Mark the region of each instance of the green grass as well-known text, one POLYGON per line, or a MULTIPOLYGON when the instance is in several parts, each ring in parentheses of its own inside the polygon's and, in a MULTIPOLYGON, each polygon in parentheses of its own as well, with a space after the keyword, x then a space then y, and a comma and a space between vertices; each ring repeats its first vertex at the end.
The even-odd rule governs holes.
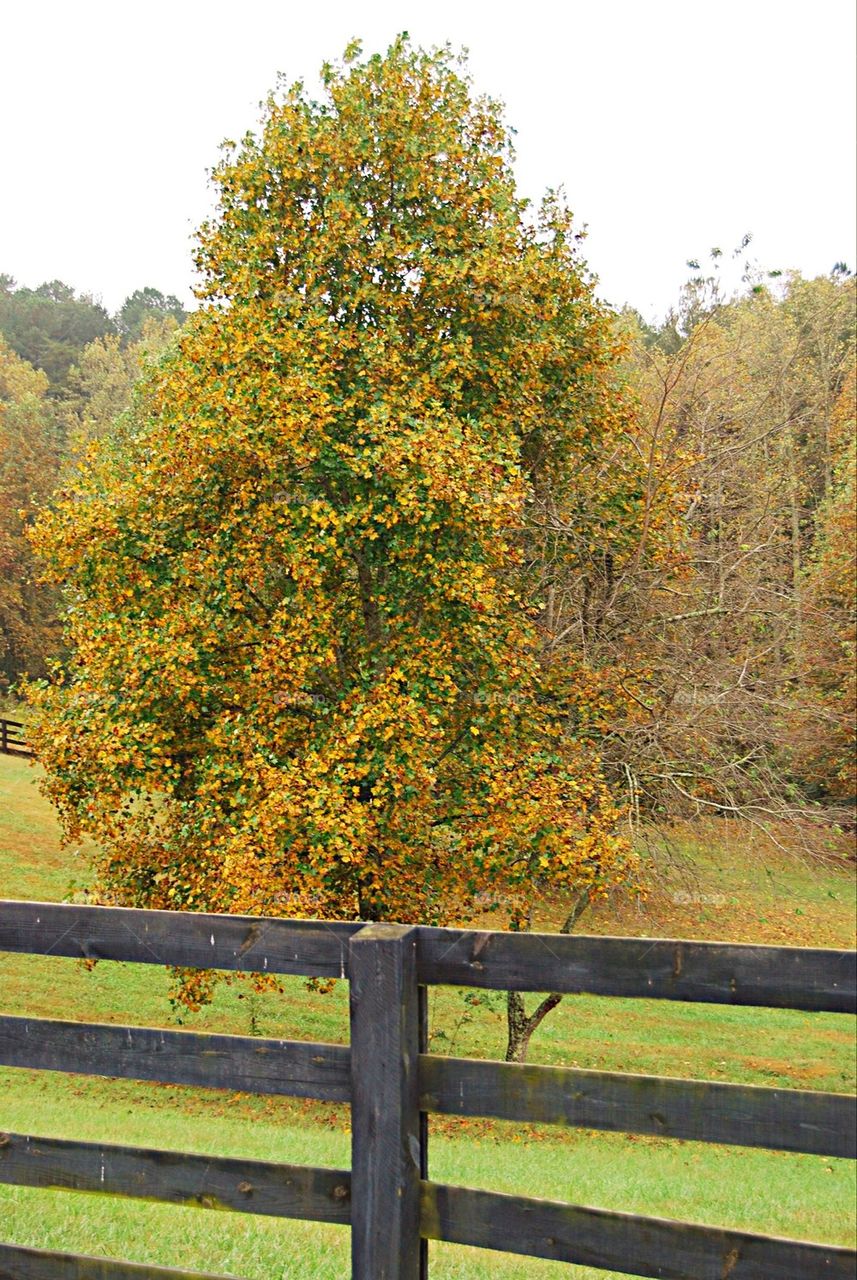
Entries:
POLYGON ((3 897, 57 901, 64 900, 76 886, 87 882, 89 875, 85 847, 63 848, 56 816, 51 806, 40 793, 37 786, 38 771, 24 758, 0 755, 0 893, 3 897))
MULTIPOLYGON (((512 1126, 461 1126, 460 1131, 433 1138, 430 1147, 431 1175, 438 1180, 654 1214, 847 1243, 850 1235, 840 1207, 852 1202, 855 1191, 853 1169, 849 1162, 687 1143, 578 1132, 528 1140, 512 1126)), ((324 1108, 306 1109, 302 1123, 300 1105, 172 1088, 22 1072, 7 1072, 2 1114, 6 1128, 54 1135, 339 1167, 349 1165, 347 1116, 324 1108)), ((340 1278, 348 1275, 348 1234, 340 1228, 175 1208, 88 1195, 59 1194, 12 1187, 0 1193, 6 1234, 22 1242, 187 1266, 200 1265, 261 1280, 274 1276, 340 1278)), ((604 1273, 438 1245, 433 1247, 436 1277, 595 1277, 604 1273)))
MULTIPOLYGON (((440 1181, 840 1243, 854 1240, 855 1171, 848 1161, 580 1131, 434 1119, 430 1147, 430 1175, 440 1181)), ((842 1017, 652 1001, 567 997, 534 1038, 530 1061, 844 1091, 854 1089, 853 1020, 842 1017)), ((348 1110, 311 1103, 16 1070, 0 1071, 0 1128, 38 1134, 345 1167, 349 1164, 348 1110)), ((348 1275, 348 1231, 335 1227, 125 1201, 116 1198, 0 1187, 3 1235, 17 1242, 239 1274, 251 1280, 289 1276, 337 1280, 348 1275)), ((213 1003, 198 1014, 178 1013, 169 1003, 170 976, 159 968, 102 962, 91 971, 72 959, 0 956, 0 1009, 43 1016, 339 1041, 347 1039, 347 985, 324 995, 291 978, 278 990, 256 995, 241 981, 218 986, 213 1003)), ((825 945, 849 945, 853 883, 843 867, 762 862, 748 871, 737 850, 695 848, 695 896, 727 885, 736 901, 727 917, 722 904, 673 902, 669 881, 644 915, 627 905, 599 911, 587 927, 594 931, 727 937, 765 932, 761 915, 787 940, 805 942, 823 933, 825 945), (798 902, 806 909, 791 918, 784 907, 798 902)), ((37 791, 27 762, 0 757, 0 896, 58 900, 86 882, 86 858, 61 848, 53 814, 37 791)), ((434 988, 430 1002, 434 1051, 476 1056, 502 1057, 504 1024, 500 998, 488 995, 473 1008, 457 992, 434 988)), ((482 1277, 603 1277, 606 1273, 444 1245, 432 1245, 432 1276, 460 1280, 482 1277)))

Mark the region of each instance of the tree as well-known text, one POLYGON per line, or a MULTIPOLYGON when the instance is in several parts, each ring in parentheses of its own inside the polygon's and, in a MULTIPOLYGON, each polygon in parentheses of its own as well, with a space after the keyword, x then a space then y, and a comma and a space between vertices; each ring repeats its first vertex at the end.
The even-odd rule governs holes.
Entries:
POLYGON ((0 336, 0 691, 5 690, 27 671, 33 676, 44 676, 48 658, 58 650, 59 628, 54 591, 39 585, 32 550, 25 534, 36 507, 46 501, 56 480, 59 458, 59 436, 54 410, 47 396, 48 378, 16 356, 0 336))
POLYGON ((314 103, 299 84, 268 100, 260 134, 229 148, 215 173, 220 209, 198 239, 203 301, 170 354, 143 379, 122 438, 104 437, 40 523, 35 542, 74 603, 66 622, 73 658, 53 684, 32 691, 43 718, 35 741, 68 833, 91 832, 104 850, 99 867, 105 891, 128 904, 423 921, 460 920, 491 903, 513 927, 525 927, 538 891, 594 895, 627 876, 634 862, 590 740, 569 732, 562 671, 538 640, 538 603, 528 596, 526 527, 535 494, 601 450, 611 417, 607 383, 614 356, 609 317, 593 298, 568 213, 556 196, 532 219, 515 193, 506 134, 496 104, 474 96, 448 51, 418 52, 403 37, 381 56, 324 68, 325 100, 314 103))
POLYGON ((0 292, 0 331, 13 351, 34 367, 43 370, 48 376, 50 394, 54 397, 62 397, 70 367, 74 364, 87 344, 114 331, 114 325, 104 307, 88 295, 77 295, 74 289, 60 281, 46 282, 36 289, 14 288, 14 281, 5 276, 6 285, 0 292))
MULTIPOLYGON (((837 275, 810 281, 788 274, 774 287, 751 278, 744 293, 727 302, 710 291, 711 309, 700 308, 698 288, 666 328, 664 342, 641 338, 634 363, 643 416, 658 433, 663 464, 683 499, 684 566, 649 581, 657 588, 634 614, 632 633, 614 614, 607 615, 614 664, 629 671, 625 684, 643 705, 639 716, 617 718, 602 753, 607 761, 628 773, 629 787, 644 815, 689 816, 706 812, 742 818, 765 829, 773 838, 818 848, 833 815, 811 803, 820 797, 819 784, 801 766, 811 722, 821 737, 848 703, 846 696, 837 709, 812 692, 820 618, 848 622, 844 596, 835 606, 810 605, 811 583, 818 583, 817 535, 837 509, 844 518, 845 483, 837 481, 833 507, 826 498, 836 469, 836 400, 847 381, 854 350, 854 282, 837 275)), ((848 537, 839 537, 840 556, 848 537)))
POLYGON ((173 295, 163 295, 158 289, 146 287, 135 291, 126 298, 116 316, 116 325, 124 341, 132 343, 141 339, 147 321, 168 319, 180 326, 186 318, 186 313, 179 300, 173 295))
POLYGON ((857 602, 857 444, 853 430, 857 416, 857 367, 851 362, 829 417, 827 440, 832 461, 830 486, 817 513, 815 542, 802 585, 805 622, 813 641, 800 649, 798 673, 804 697, 791 715, 790 749, 795 773, 822 795, 853 802, 857 796, 855 765, 857 758, 857 602))
POLYGON ((114 334, 96 340, 85 348, 77 365, 70 369, 68 379, 68 395, 64 408, 70 445, 79 449, 84 443, 121 430, 124 415, 131 405, 133 389, 148 364, 157 361, 170 344, 177 330, 175 317, 152 312, 144 317, 139 337, 127 343, 114 334))

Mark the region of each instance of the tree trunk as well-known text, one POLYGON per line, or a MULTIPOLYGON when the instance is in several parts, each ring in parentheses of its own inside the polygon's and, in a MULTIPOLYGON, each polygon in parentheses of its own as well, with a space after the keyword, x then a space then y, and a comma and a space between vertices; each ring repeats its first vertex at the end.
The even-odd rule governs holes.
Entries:
POLYGON ((507 1027, 508 1033, 505 1060, 509 1062, 525 1062, 531 1036, 551 1010, 559 1004, 562 998, 561 993, 551 993, 540 1003, 532 1015, 527 1016, 522 993, 513 991, 507 993, 507 1027))
MULTIPOLYGON (((544 1019, 561 1001, 563 997, 561 993, 551 993, 542 1000, 531 1015, 527 1015, 523 995, 516 991, 509 991, 507 995, 507 1044, 505 1058, 507 1062, 525 1062, 531 1038, 544 1019)), ((583 891, 575 902, 570 913, 559 931, 562 934, 569 934, 590 904, 589 892, 583 891)))

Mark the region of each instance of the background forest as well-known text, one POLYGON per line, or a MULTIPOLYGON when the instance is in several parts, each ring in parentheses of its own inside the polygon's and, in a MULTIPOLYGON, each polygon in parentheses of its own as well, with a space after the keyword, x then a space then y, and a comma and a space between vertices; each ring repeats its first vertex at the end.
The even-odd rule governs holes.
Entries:
POLYGON ((130 402, 131 390, 147 358, 156 358, 186 315, 177 299, 146 287, 129 296, 114 317, 96 300, 59 281, 46 282, 34 289, 19 287, 11 276, 0 273, 0 492, 3 498, 0 519, 0 692, 8 693, 25 672, 37 677, 46 674, 48 660, 61 652, 57 594, 39 585, 26 531, 38 507, 45 503, 86 442, 118 427, 117 421, 130 402))
MULTIPOLYGON (((611 394, 625 406, 595 455, 576 471, 574 495, 537 497, 527 555, 543 644, 564 664, 570 725, 578 738, 597 745, 613 795, 633 826, 697 814, 740 815, 780 840, 823 846, 833 821, 846 821, 854 798, 855 634, 855 280, 843 266, 816 280, 746 271, 744 291, 727 299, 719 295, 716 250, 707 274, 696 264, 675 310, 657 327, 628 310, 609 317, 616 348, 611 394)), ((57 590, 41 583, 26 529, 93 439, 120 433, 133 388, 145 365, 158 359, 186 317, 178 301, 150 287, 136 291, 112 317, 95 300, 56 280, 28 290, 4 275, 0 287, 0 678, 8 697, 25 673, 40 678, 63 655, 57 590)))

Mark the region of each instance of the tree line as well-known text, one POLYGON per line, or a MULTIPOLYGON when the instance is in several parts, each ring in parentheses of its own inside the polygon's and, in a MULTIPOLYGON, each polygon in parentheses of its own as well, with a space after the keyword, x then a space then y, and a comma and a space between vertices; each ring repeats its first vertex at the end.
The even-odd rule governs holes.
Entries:
POLYGON ((86 442, 118 429, 118 420, 129 406, 132 388, 147 359, 157 357, 187 315, 176 298, 149 286, 131 293, 113 317, 93 297, 59 281, 46 282, 34 289, 19 287, 10 275, 0 273, 0 695, 16 684, 24 673, 44 677, 49 660, 62 652, 59 596, 55 591, 38 582, 38 570, 26 532, 35 512, 49 497, 86 442))

